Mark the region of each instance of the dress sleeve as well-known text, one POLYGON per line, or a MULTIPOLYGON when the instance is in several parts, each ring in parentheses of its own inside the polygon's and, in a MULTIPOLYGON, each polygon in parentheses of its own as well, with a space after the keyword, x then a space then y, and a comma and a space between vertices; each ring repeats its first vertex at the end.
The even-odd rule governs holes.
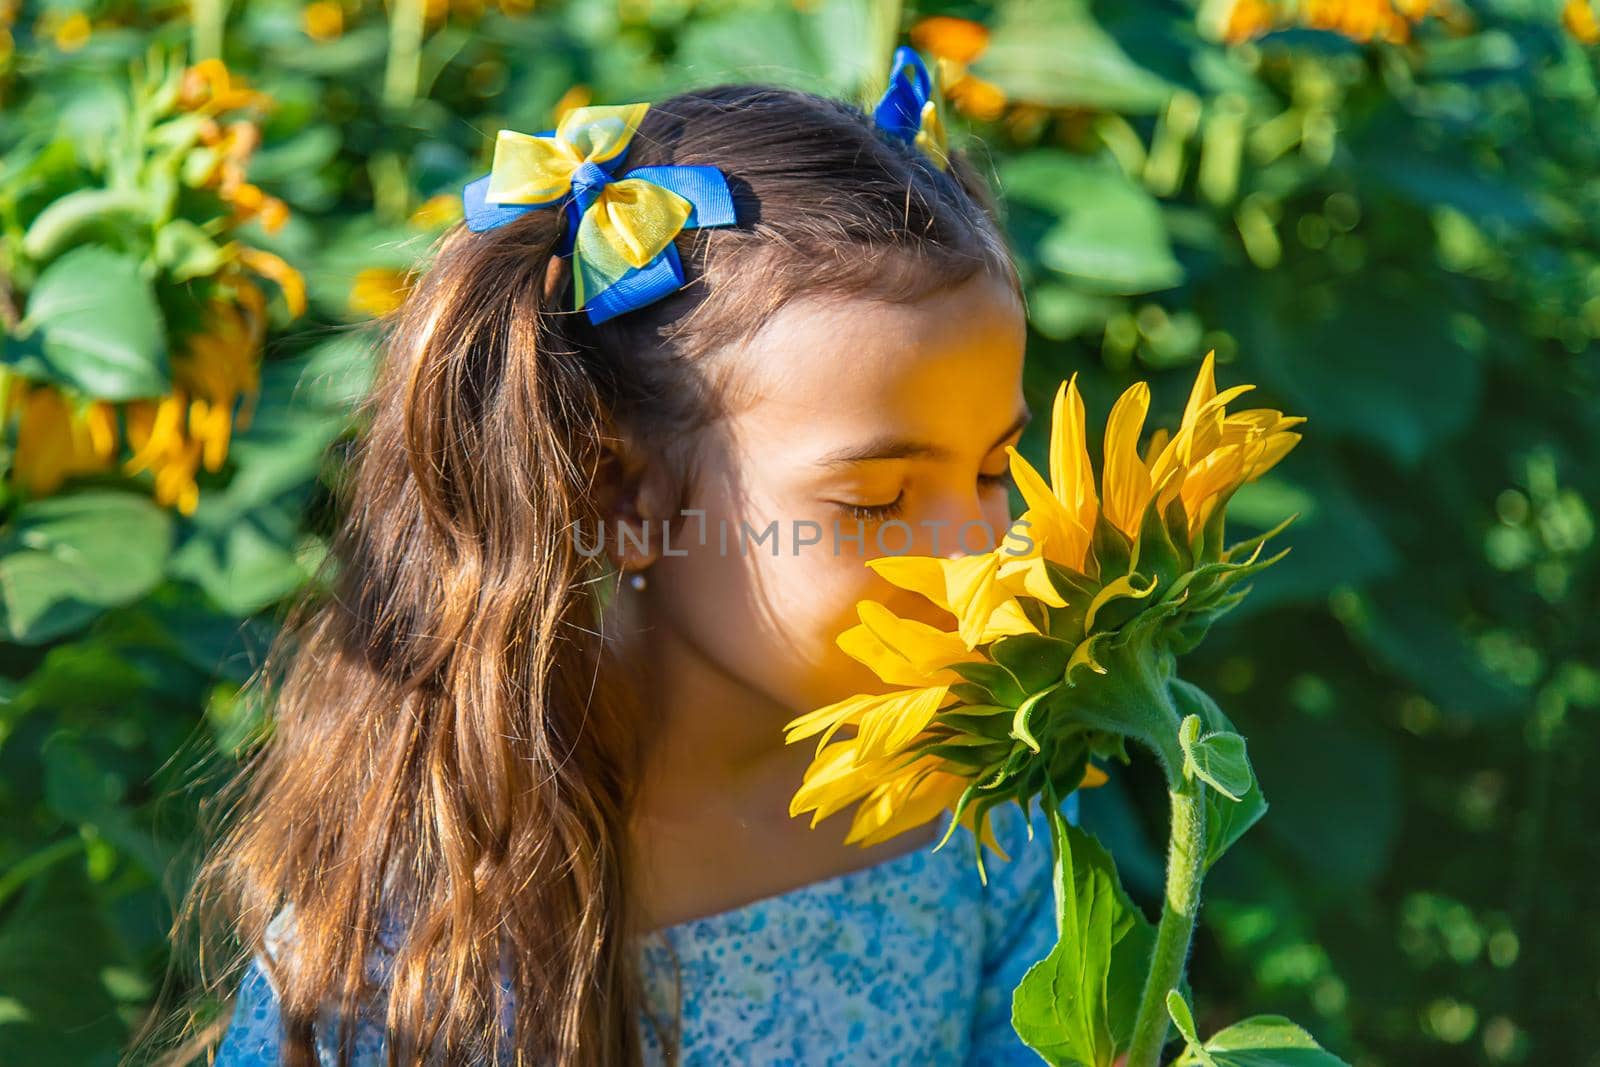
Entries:
POLYGON ((218 1052, 214 1067, 276 1067, 281 1061, 281 1030, 277 996, 258 957, 252 959, 241 980, 236 998, 233 1016, 218 1052))
MULTIPOLYGON (((1022 810, 1014 804, 1003 810, 1010 816, 1003 827, 995 826, 996 837, 1011 861, 985 859, 990 881, 985 914, 985 946, 968 1065, 974 1067, 1036 1067, 1046 1061, 1022 1042, 1011 1025, 1012 994, 1028 969, 1051 951, 1057 941, 1049 820, 1042 800, 1031 807, 1033 838, 1029 840, 1022 810)), ((1063 800, 1060 809, 1070 823, 1077 825, 1079 800, 1076 791, 1063 800)))
MULTIPOLYGON (((282 1058, 282 1027, 278 993, 271 984, 262 956, 254 956, 241 978, 232 1018, 212 1067, 278 1067, 282 1058)), ((357 1018, 351 1061, 352 1067, 376 1067, 386 1062, 385 1034, 381 1026, 364 1014, 357 1018)), ((315 1045, 317 1061, 321 1067, 331 1067, 339 1061, 331 1037, 337 1033, 337 1017, 326 1010, 316 1023, 315 1045)), ((292 909, 286 908, 269 926, 266 936, 266 950, 274 961, 293 938, 292 909)), ((374 974, 373 966, 381 966, 386 957, 380 951, 369 958, 369 974, 374 974)))

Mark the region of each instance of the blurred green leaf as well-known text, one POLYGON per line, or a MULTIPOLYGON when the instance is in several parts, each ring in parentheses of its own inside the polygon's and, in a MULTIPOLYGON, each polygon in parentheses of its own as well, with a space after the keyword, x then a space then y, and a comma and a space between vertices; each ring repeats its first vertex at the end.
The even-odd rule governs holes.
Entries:
POLYGON ((1399 675, 1414 684, 1446 714, 1473 717, 1514 714, 1528 704, 1531 694, 1487 668, 1453 618, 1439 609, 1438 597, 1418 598, 1414 586, 1385 585, 1372 590, 1368 602, 1371 611, 1364 616, 1358 630, 1372 653, 1399 675))
POLYGON ((0 1063, 25 1064, 75 1063, 91 1067, 113 1067, 124 1033, 113 999, 100 978, 103 967, 128 963, 105 919, 105 903, 86 879, 82 862, 71 858, 53 865, 31 883, 0 921, 0 965, 7 1018, 0 1025, 0 1063))
POLYGON ((39 331, 43 337, 42 355, 54 380, 95 398, 119 400, 158 395, 167 389, 167 353, 163 320, 151 286, 133 257, 98 246, 84 246, 63 254, 42 271, 29 297, 23 332, 39 331))
POLYGON ((179 218, 167 222, 157 233, 155 247, 155 259, 175 282, 215 274, 226 261, 220 247, 198 226, 186 219, 179 218))
POLYGON ((317 558, 302 560, 298 508, 292 503, 263 506, 231 517, 226 524, 199 529, 173 554, 171 573, 197 583, 220 610, 233 615, 245 616, 263 609, 293 593, 308 578, 317 558))
POLYGON ((822 51, 825 43, 817 38, 815 25, 808 15, 786 5, 750 10, 737 11, 696 21, 686 28, 678 45, 679 76, 690 79, 683 87, 730 81, 757 81, 816 90, 824 88, 829 64, 822 51))
POLYGON ((32 502, 20 509, 0 535, 0 623, 11 640, 33 645, 83 626, 107 607, 132 601, 157 585, 173 541, 170 515, 140 495, 99 489, 32 502))
POLYGON ((1036 252, 1041 264, 1092 292, 1129 294, 1164 289, 1181 283, 1184 273, 1172 254, 1157 202, 1108 160, 1079 158, 1062 152, 1041 150, 1006 161, 1000 168, 1000 185, 1008 201, 1050 214, 1055 219, 1037 239, 1036 252))
POLYGON ((1152 112, 1161 107, 1174 88, 1163 79, 1135 63, 1095 21, 1079 0, 1015 0, 1002 6, 987 47, 973 65, 973 73, 999 86, 1010 100, 1052 107, 1081 107, 1133 112, 1152 112))
POLYGON ((1275 721, 1251 723, 1249 733, 1263 790, 1272 792, 1272 817, 1262 820, 1263 833, 1291 852, 1303 869, 1314 872, 1324 887, 1354 891, 1366 888, 1385 871, 1401 822, 1400 770, 1395 752, 1374 734, 1344 718, 1315 719, 1304 715, 1279 716, 1275 721))
POLYGON ((1411 467, 1438 441, 1465 429, 1480 402, 1484 376, 1484 356, 1465 348, 1452 330, 1443 306, 1417 292, 1404 296, 1364 275, 1346 280, 1335 292, 1293 293, 1289 278, 1263 278, 1259 294, 1280 302, 1281 314, 1264 315, 1241 299, 1248 290, 1238 289, 1229 294, 1228 320, 1250 352, 1263 383, 1275 389, 1325 437, 1335 433, 1381 448, 1403 466, 1411 467))
POLYGON ((22 241, 22 251, 31 258, 42 261, 53 259, 62 251, 62 245, 89 227, 103 226, 114 227, 121 226, 150 227, 154 221, 149 197, 135 190, 117 189, 82 189, 70 193, 51 203, 30 225, 22 241))

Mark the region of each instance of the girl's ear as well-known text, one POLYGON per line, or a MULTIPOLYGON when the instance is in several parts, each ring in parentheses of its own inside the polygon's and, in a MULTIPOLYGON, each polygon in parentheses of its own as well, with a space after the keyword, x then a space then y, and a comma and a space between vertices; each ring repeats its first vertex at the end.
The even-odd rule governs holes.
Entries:
POLYGON ((612 563, 620 569, 640 570, 654 562, 661 554, 664 541, 664 527, 671 519, 670 473, 659 455, 652 456, 626 432, 606 437, 596 484, 600 515, 605 524, 604 546, 612 563))

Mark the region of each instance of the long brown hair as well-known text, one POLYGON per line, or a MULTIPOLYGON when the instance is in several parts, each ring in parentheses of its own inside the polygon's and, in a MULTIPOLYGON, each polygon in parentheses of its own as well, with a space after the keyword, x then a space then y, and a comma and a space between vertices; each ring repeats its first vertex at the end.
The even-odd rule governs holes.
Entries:
POLYGON ((366 408, 325 588, 296 609, 258 679, 273 704, 270 733, 219 796, 217 837, 179 918, 239 946, 209 986, 225 990, 251 952, 263 956, 269 920, 292 908, 293 945, 269 961, 284 1024, 286 1064, 314 1064, 313 1023, 331 1008, 348 1027, 361 1009, 385 1025, 391 1061, 615 1066, 640 1063, 644 997, 634 943, 640 927, 628 897, 627 813, 651 718, 620 678, 598 624, 611 570, 579 551, 569 531, 599 525, 596 491, 609 440, 625 433, 671 463, 725 402, 724 354, 795 295, 828 293, 909 302, 991 270, 1017 284, 986 183, 959 153, 944 172, 848 104, 784 87, 729 84, 681 94, 653 105, 634 138, 626 166, 701 164, 721 168, 735 193, 738 226, 686 232, 676 240, 689 284, 668 298, 595 327, 571 308, 570 270, 556 257, 562 213, 536 210, 483 234, 458 226, 443 236, 407 302, 382 327, 383 362, 366 408), (401 914, 403 936, 385 942, 380 925, 401 914), (387 961, 379 984, 369 965, 375 953, 387 961))

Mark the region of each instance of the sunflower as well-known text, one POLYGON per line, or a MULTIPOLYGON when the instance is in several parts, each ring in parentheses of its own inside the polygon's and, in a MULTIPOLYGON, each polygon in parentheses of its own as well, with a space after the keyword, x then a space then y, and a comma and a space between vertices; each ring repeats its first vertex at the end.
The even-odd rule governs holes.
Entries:
POLYGON ((995 121, 1003 115, 1007 104, 1006 94, 995 84, 973 75, 968 69, 988 48, 990 32, 982 23, 951 16, 931 16, 922 19, 910 28, 909 37, 916 48, 936 57, 935 73, 942 87, 942 94, 964 114, 985 121, 995 121))
POLYGON ((104 401, 75 399, 56 386, 48 383, 33 383, 7 374, 3 388, 4 399, 0 422, 7 422, 15 412, 17 428, 12 454, 11 479, 37 497, 54 493, 67 478, 108 470, 113 465, 117 446, 117 426, 114 408, 104 401))
POLYGON ((873 670, 889 692, 853 696, 801 715, 786 726, 787 744, 817 736, 817 754, 791 804, 791 815, 814 811, 812 824, 858 801, 848 840, 870 844, 929 821, 947 808, 977 835, 980 876, 983 844, 998 852, 986 819, 994 804, 1056 798, 1107 779, 1090 757, 1128 759, 1124 741, 1130 737, 1156 752, 1169 777, 1183 773, 1179 706, 1184 700, 1173 662, 1246 593, 1237 583, 1282 558, 1259 559, 1265 541, 1294 519, 1225 550, 1222 545, 1227 501, 1238 488, 1274 467, 1300 440, 1292 428, 1305 421, 1265 407, 1228 412, 1227 405, 1254 386, 1216 389, 1213 352, 1201 365, 1177 431, 1156 430, 1139 449, 1151 393, 1141 381, 1122 394, 1107 417, 1099 479, 1088 454, 1087 420, 1075 376, 1060 385, 1053 402, 1047 480, 1012 447, 1012 473, 1027 506, 1017 525, 1027 532, 1020 550, 1006 541, 986 553, 952 558, 886 555, 867 562, 885 581, 924 597, 950 616, 947 629, 899 617, 874 599, 857 603, 858 624, 838 635, 838 647, 873 670))
POLYGON ((1284 27, 1299 25, 1336 33, 1359 42, 1384 41, 1403 44, 1412 39, 1414 25, 1431 15, 1458 32, 1468 27, 1469 22, 1465 10, 1444 0, 1307 0, 1288 4, 1281 0, 1234 0, 1222 22, 1221 38, 1230 44, 1244 41, 1284 27))
POLYGON ((1565 0, 1561 13, 1561 22, 1566 31, 1581 43, 1590 44, 1600 43, 1600 19, 1597 19, 1591 0, 1565 0))
MULTIPOLYGON (((234 430, 248 426, 255 397, 259 390, 259 359, 267 327, 266 297, 242 269, 243 260, 220 275, 216 295, 203 304, 203 327, 190 337, 175 360, 173 390, 165 396, 129 402, 126 407, 127 438, 131 454, 122 468, 128 475, 152 470, 156 502, 192 516, 199 503, 198 471, 218 472, 224 464, 234 430)), ((294 311, 300 307, 298 292, 288 298, 294 311)), ((291 283, 284 292, 296 292, 291 283)))

